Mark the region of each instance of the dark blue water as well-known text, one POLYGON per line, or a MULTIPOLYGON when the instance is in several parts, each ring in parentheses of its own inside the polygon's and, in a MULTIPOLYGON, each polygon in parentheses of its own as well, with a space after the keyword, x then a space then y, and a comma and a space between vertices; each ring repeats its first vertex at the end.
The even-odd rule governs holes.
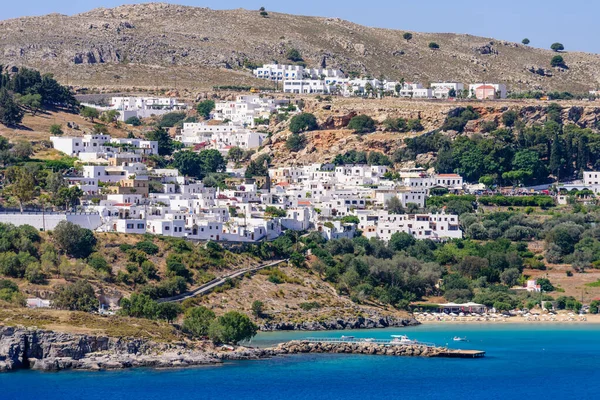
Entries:
MULTIPOLYGON (((71 372, 47 373, 28 371, 0 375, 0 400, 24 399, 49 400, 87 400, 250 399, 470 399, 515 399, 519 398, 554 399, 600 399, 600 325, 513 325, 461 326, 453 325, 435 326, 429 325, 398 330, 344 331, 359 337, 389 338, 390 334, 407 334, 411 338, 453 347, 486 350, 487 356, 482 359, 438 359, 351 355, 308 355, 290 356, 258 361, 229 362, 223 365, 175 370, 154 370, 148 369, 99 372, 71 372), (470 342, 451 342, 454 335, 467 336, 470 342)), ((293 332, 285 333, 261 334, 252 344, 261 345, 308 336, 340 337, 340 332, 314 333, 293 332)))

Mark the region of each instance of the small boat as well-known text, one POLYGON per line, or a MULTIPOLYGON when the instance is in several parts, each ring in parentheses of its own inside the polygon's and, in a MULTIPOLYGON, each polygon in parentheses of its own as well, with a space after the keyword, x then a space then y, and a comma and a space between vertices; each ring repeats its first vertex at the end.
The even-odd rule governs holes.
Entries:
POLYGON ((355 339, 355 337, 353 336, 348 336, 342 335, 341 338, 342 340, 346 340, 355 339))
POLYGON ((366 338, 362 340, 365 342, 373 342, 376 340, 373 338, 366 338))
POLYGON ((409 345, 418 343, 418 341, 413 340, 409 339, 406 335, 390 335, 395 339, 392 339, 390 343, 395 344, 409 345))
POLYGON ((452 339, 455 341, 469 342, 468 341, 466 337, 460 337, 456 336, 452 339))

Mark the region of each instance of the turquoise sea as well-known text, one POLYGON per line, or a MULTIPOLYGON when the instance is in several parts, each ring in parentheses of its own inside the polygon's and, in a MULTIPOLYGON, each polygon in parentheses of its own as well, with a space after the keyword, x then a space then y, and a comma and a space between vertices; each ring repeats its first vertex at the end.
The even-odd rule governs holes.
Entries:
POLYGON ((301 332, 283 332, 259 334, 252 344, 264 346, 281 341, 311 336, 338 337, 342 334, 368 338, 388 338, 392 334, 406 334, 411 338, 452 347, 485 350, 488 355, 482 359, 439 359, 354 355, 296 355, 257 361, 228 362, 223 365, 174 370, 157 370, 147 369, 99 372, 68 372, 48 373, 29 371, 0 374, 0 400, 47 400, 116 400, 259 399, 474 399, 600 399, 600 325, 423 325, 404 329, 395 329, 313 333, 301 332), (455 335, 468 337, 469 343, 451 341, 455 335))

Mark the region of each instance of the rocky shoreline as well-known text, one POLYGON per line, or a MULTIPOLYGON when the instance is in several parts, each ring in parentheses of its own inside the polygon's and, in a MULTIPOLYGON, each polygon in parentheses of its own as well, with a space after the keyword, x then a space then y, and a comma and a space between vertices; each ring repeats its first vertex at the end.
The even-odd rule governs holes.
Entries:
POLYGON ((275 350, 238 347, 224 351, 205 343, 191 344, 184 342, 162 343, 141 339, 133 339, 113 338, 102 336, 78 335, 35 329, 12 327, 0 327, 0 372, 28 369, 48 371, 55 371, 67 369, 94 370, 120 369, 138 367, 171 368, 202 365, 217 364, 227 360, 248 360, 272 357, 278 354, 275 350))
POLYGON ((368 317, 338 318, 323 320, 296 322, 276 322, 272 323, 268 322, 264 324, 260 327, 261 331, 290 331, 294 330, 303 331, 345 330, 346 329, 370 329, 394 327, 403 327, 420 325, 421 323, 414 318, 399 318, 391 316, 372 315, 368 317))

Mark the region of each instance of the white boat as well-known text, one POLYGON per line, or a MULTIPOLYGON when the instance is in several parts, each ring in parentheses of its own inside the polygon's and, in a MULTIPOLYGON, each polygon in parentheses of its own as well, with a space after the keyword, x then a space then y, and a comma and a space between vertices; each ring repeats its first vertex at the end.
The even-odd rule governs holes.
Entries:
POLYGON ((456 336, 452 339, 455 341, 459 341, 466 342, 468 341, 466 337, 460 337, 456 336))
POLYGON ((414 340, 409 339, 406 335, 391 335, 392 339, 390 343, 395 344, 407 345, 416 344, 419 342, 414 340))
POLYGON ((348 336, 342 335, 341 338, 343 340, 355 339, 355 337, 353 336, 348 336))

